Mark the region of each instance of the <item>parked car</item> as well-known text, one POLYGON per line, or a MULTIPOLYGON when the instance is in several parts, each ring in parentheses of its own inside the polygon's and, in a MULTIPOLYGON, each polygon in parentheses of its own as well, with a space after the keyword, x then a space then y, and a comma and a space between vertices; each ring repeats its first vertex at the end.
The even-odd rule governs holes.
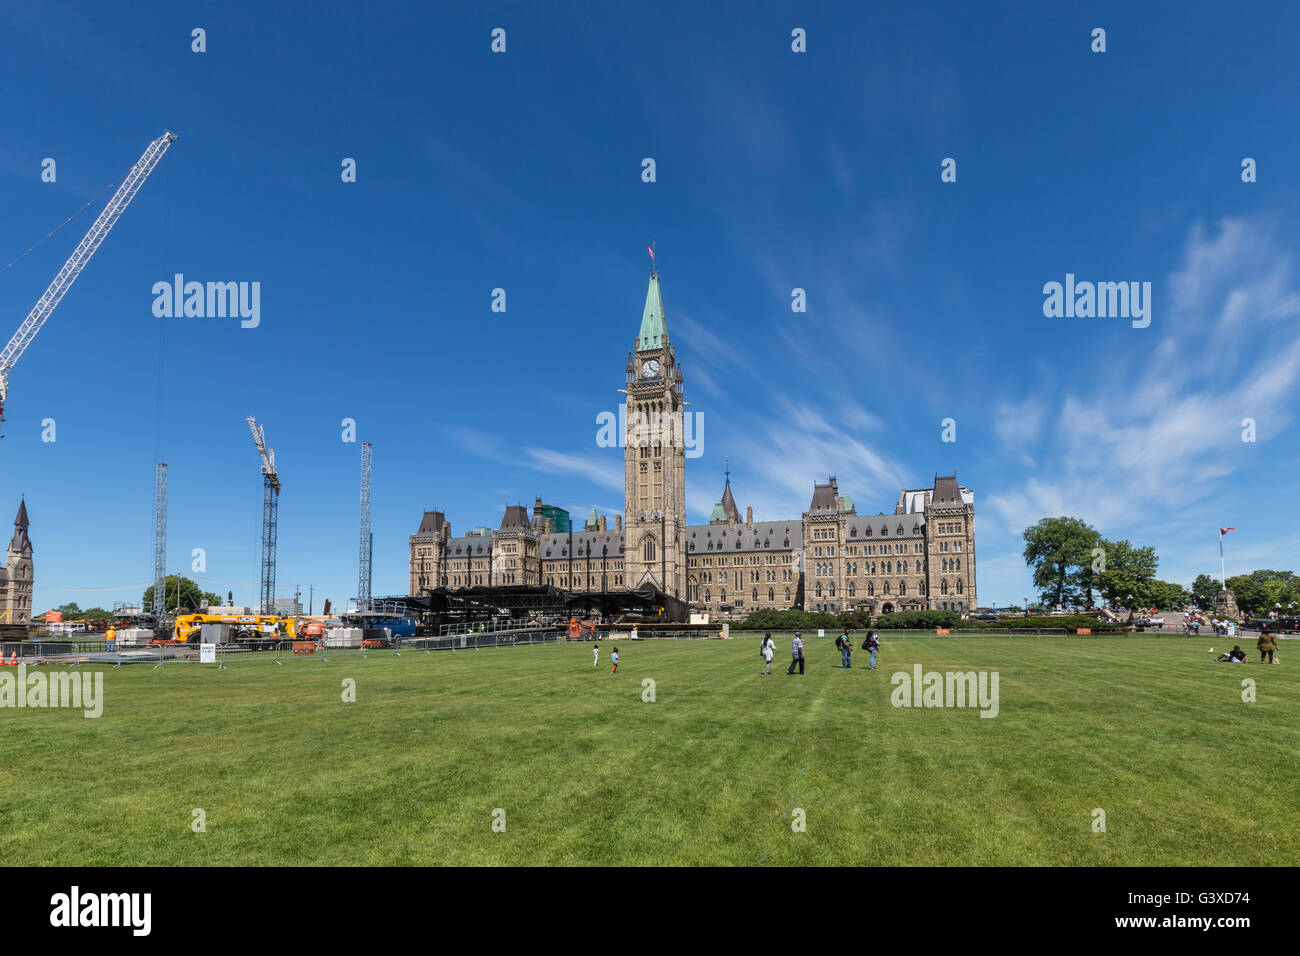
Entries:
POLYGON ((993 613, 983 613, 975 616, 975 620, 994 622, 1000 621, 1000 615, 993 613))

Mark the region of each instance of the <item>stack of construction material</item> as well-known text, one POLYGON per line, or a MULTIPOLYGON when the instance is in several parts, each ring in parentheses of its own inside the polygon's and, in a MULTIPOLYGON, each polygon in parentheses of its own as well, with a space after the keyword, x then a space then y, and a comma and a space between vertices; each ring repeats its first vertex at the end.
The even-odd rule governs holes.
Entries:
POLYGON ((361 646, 363 632, 361 628, 336 627, 327 629, 325 639, 325 648, 357 648, 361 646))
POLYGON ((128 628, 118 630, 116 639, 118 646, 146 646, 154 638, 155 630, 147 628, 128 628))

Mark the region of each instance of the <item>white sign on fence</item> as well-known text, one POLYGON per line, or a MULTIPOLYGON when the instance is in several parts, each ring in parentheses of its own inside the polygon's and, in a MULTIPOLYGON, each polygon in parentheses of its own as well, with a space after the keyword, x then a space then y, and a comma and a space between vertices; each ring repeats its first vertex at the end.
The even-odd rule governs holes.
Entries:
POLYGON ((825 630, 823 629, 818 629, 818 633, 817 636, 820 637, 824 637, 825 635, 825 630))
POLYGON ((216 663, 216 644, 205 643, 200 645, 200 663, 216 663))

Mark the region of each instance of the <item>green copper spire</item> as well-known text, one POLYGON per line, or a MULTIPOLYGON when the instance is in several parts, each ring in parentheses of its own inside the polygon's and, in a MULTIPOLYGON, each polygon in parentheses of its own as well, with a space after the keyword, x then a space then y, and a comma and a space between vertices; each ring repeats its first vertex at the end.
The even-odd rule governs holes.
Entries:
POLYGON ((637 351, 646 351, 659 349, 666 344, 667 332, 658 271, 653 271, 650 275, 642 322, 637 340, 637 351))

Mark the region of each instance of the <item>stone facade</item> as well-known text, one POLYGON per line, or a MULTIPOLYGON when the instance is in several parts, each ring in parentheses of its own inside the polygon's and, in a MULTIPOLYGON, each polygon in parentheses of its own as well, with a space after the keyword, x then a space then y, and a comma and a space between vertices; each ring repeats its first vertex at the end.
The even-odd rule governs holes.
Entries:
POLYGON ((742 522, 728 478, 707 525, 685 524, 685 457, 683 375, 668 333, 657 272, 651 274, 640 330, 626 364, 625 510, 609 529, 606 517, 591 511, 582 530, 554 531, 552 517, 568 515, 536 499, 531 518, 522 505, 508 506, 498 529, 479 528, 458 539, 442 511, 425 511, 418 531, 409 538, 409 593, 416 596, 425 589, 546 584, 574 592, 628 591, 648 584, 719 618, 742 618, 754 610, 795 608, 836 613, 860 609, 875 613, 911 609, 969 610, 976 607, 973 493, 951 476, 937 476, 931 488, 901 490, 893 514, 860 515, 833 475, 826 484, 814 483, 812 502, 800 518, 756 522, 749 507, 742 522))
POLYGON ((33 549, 28 534, 29 522, 24 500, 20 505, 14 523, 14 532, 7 549, 5 564, 0 567, 0 624, 24 628, 30 625, 33 611, 33 584, 34 576, 33 549))

